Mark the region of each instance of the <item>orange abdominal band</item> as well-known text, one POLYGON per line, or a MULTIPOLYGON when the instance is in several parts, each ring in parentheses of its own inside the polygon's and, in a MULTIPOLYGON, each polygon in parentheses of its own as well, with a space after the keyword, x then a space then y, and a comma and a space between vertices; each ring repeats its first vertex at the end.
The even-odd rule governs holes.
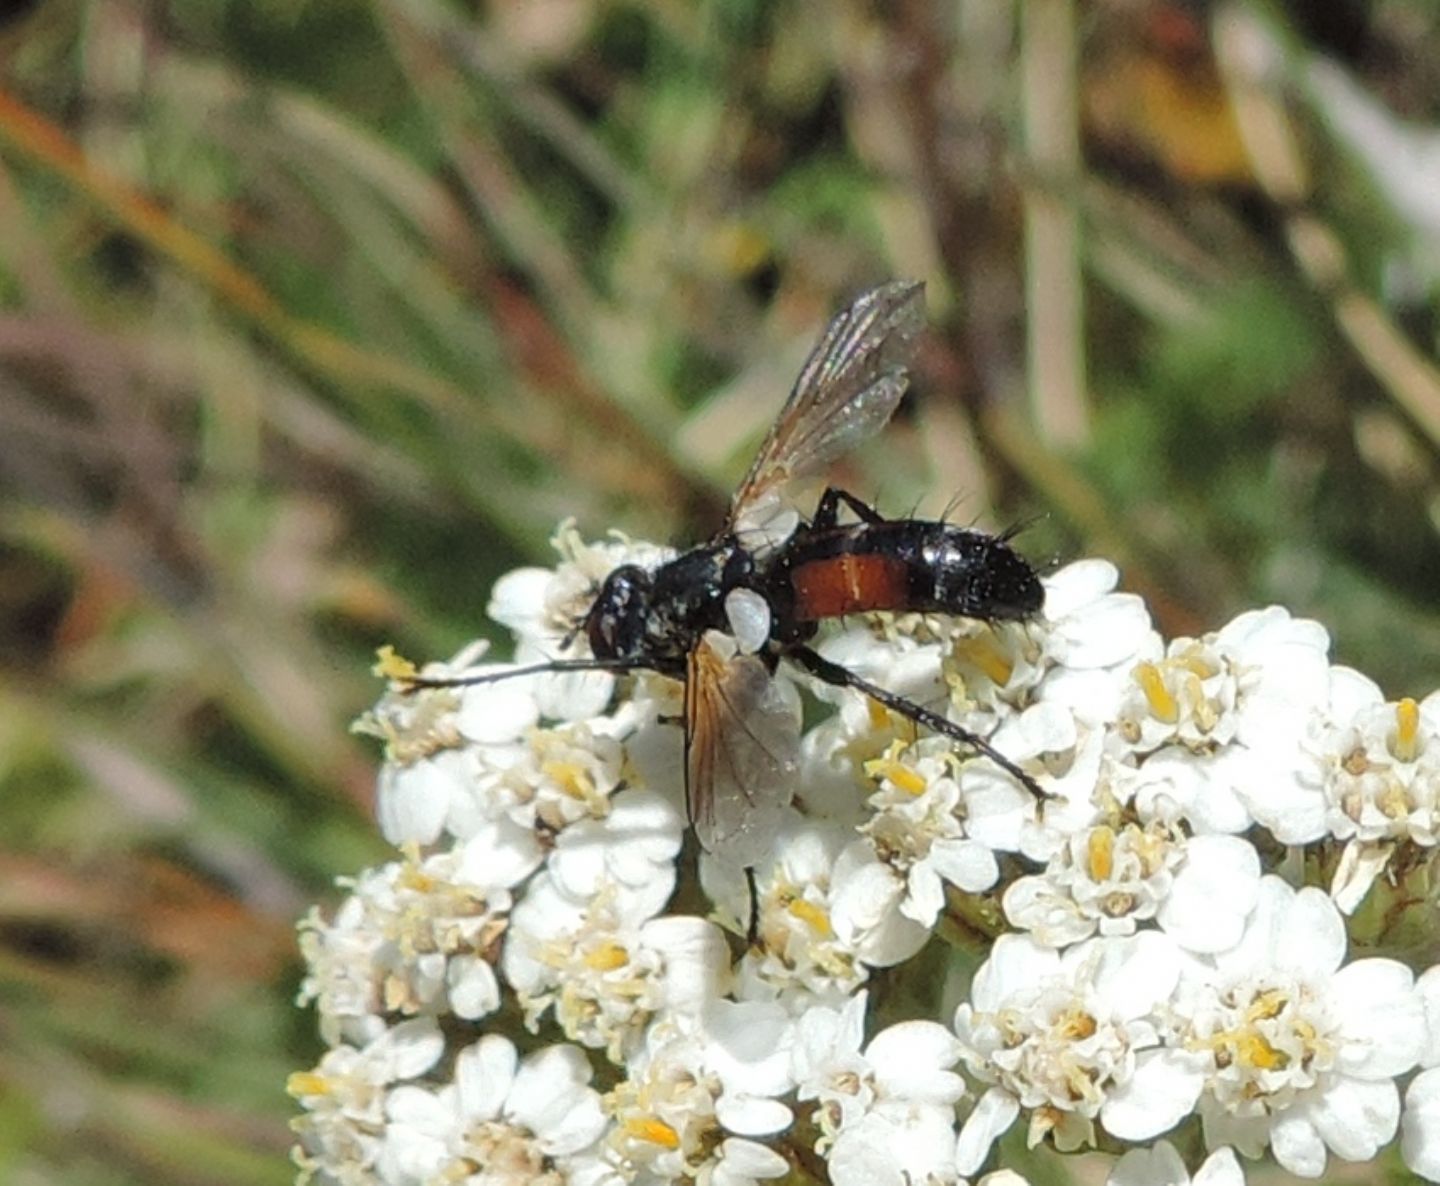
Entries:
POLYGON ((908 565, 900 559, 876 553, 844 554, 799 565, 791 574, 795 615, 801 621, 837 617, 847 614, 901 608, 913 600, 910 588, 908 565))

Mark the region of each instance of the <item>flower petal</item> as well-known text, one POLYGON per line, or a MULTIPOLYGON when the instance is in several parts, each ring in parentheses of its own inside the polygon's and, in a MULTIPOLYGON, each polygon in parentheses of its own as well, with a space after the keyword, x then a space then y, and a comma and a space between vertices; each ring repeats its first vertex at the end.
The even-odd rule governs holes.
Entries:
POLYGON ((1425 1070, 1413 1080, 1406 1091, 1401 1133, 1401 1151, 1404 1162, 1414 1172, 1432 1181, 1440 1181, 1440 1069, 1425 1070))
MULTIPOLYGON (((783 1177, 790 1169, 789 1163, 778 1153, 757 1142, 734 1138, 728 1138, 720 1144, 721 1163, 727 1176, 733 1175, 733 1182, 783 1177)), ((714 1181, 719 1182, 721 1174, 717 1173, 714 1181)))
POLYGON ((1328 1147, 1345 1160, 1359 1162, 1369 1161, 1396 1134, 1400 1113, 1399 1091, 1391 1080, 1371 1083, 1339 1076, 1309 1107, 1309 1117, 1315 1129, 1328 1147))
POLYGON ((1147 1140, 1171 1129, 1193 1110, 1205 1082, 1202 1061, 1183 1051, 1172 1049, 1154 1049, 1140 1052, 1136 1058, 1135 1071, 1128 1081, 1112 1087, 1100 1111, 1100 1120, 1107 1132, 1123 1140, 1147 1140))
POLYGON ((1192 1180, 1192 1186, 1245 1186, 1245 1176, 1234 1151, 1228 1147, 1217 1150, 1209 1156, 1196 1172, 1192 1180))
POLYGON ((1149 1148, 1132 1150, 1121 1156, 1112 1169, 1107 1179, 1106 1186, 1190 1186, 1190 1177, 1182 1160, 1171 1142, 1162 1140, 1149 1148))
POLYGON ((1200 835, 1191 838, 1185 847, 1185 863, 1177 875, 1168 896, 1161 902, 1156 920, 1187 950, 1204 954, 1222 951, 1234 946, 1243 934, 1245 921, 1255 906, 1261 869, 1257 852, 1250 843, 1236 836, 1200 835))
POLYGON ((999 878, 999 869, 994 853, 987 845, 972 839, 942 839, 932 844, 931 861, 942 877, 967 893, 979 893, 989 889, 999 878))
POLYGON ((490 1033, 457 1055, 454 1077, 459 1096, 460 1111, 467 1119, 487 1121, 498 1117, 508 1095, 515 1076, 518 1060, 516 1048, 506 1037, 490 1033))
POLYGON ((1272 1123, 1270 1134, 1272 1152, 1277 1162, 1292 1174, 1306 1178, 1318 1178, 1324 1172, 1327 1160, 1325 1144, 1308 1118, 1300 1114, 1298 1109, 1293 1109, 1276 1117, 1272 1123))
POLYGON ((1293 972, 1302 979, 1322 983, 1335 973, 1344 959, 1347 938, 1342 917, 1326 893, 1314 887, 1307 887, 1297 892, 1285 913, 1275 938, 1273 961, 1276 966, 1293 972))
POLYGON ((1019 1114, 1019 1101, 1008 1092, 998 1087, 992 1087, 983 1094, 961 1128, 956 1149, 955 1166, 960 1175, 970 1175, 977 1171, 984 1162, 994 1142, 1009 1129, 1019 1114))
POLYGON ((1341 1018, 1345 1044, 1340 1053, 1339 1068, 1349 1075, 1366 1080, 1390 1079, 1413 1068, 1423 1055, 1426 1035, 1424 1007, 1413 987, 1413 975, 1409 969, 1393 959, 1363 959, 1341 968, 1329 982, 1329 998, 1336 1016, 1341 1018))

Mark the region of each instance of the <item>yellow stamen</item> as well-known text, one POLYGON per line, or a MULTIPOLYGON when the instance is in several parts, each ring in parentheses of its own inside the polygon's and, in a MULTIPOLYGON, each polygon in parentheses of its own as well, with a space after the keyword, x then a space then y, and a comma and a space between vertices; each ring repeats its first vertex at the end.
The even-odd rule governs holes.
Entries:
POLYGON ((1408 816, 1412 808, 1410 798, 1402 784, 1392 781, 1384 791, 1377 796, 1375 802, 1381 813, 1391 820, 1399 820, 1408 816))
POLYGON ((407 682, 417 678, 418 670, 414 663, 398 654, 392 645, 387 644, 377 649, 377 661, 372 668, 372 674, 380 678, 398 682, 407 682))
POLYGON ((817 934, 827 938, 832 933, 827 914, 819 907, 803 899, 796 898, 789 903, 787 909, 790 914, 804 923, 817 934))
POLYGON ((955 644, 954 653, 956 658, 967 661, 977 668, 996 685, 1002 687, 1008 683, 1013 673, 1013 663, 1010 657, 998 644, 994 635, 989 633, 961 639, 955 644))
POLYGON ((922 776, 908 766, 902 766, 897 760, 886 772, 887 779, 909 795, 923 795, 926 784, 922 776))
POLYGON ((1058 1033, 1069 1039, 1081 1040, 1091 1037, 1096 1033, 1098 1026, 1094 1017, 1079 1009, 1068 1012, 1057 1020, 1056 1029, 1058 1033))
POLYGON ((1140 859, 1143 872, 1147 877, 1160 870, 1169 847, 1168 839, 1164 835, 1140 830, 1133 825, 1128 825, 1126 832, 1131 841, 1131 849, 1140 859))
POLYGON ((1267 1020, 1272 1019, 1280 1014, 1288 1003, 1289 998, 1287 993, 1279 989, 1273 989, 1257 996, 1247 1009, 1245 1015, 1248 1021, 1267 1020))
POLYGON ((1113 862, 1115 835, 1110 828, 1101 826, 1091 830, 1087 842, 1087 857, 1089 868, 1089 875, 1092 881, 1101 882, 1108 880, 1113 872, 1113 862))
POLYGON ((890 757, 884 757, 868 761, 864 765, 865 773, 875 781, 888 780, 899 790, 917 796, 925 791, 927 784, 926 780, 912 768, 890 757))
POLYGON ((628 961, 628 950, 622 945, 612 941, 601 945, 587 953, 584 959, 586 966, 595 971, 612 971, 624 966, 628 961))
POLYGON ((592 797, 594 792, 593 784, 583 766, 574 761, 548 760, 541 764, 541 771, 543 775, 557 783, 564 794, 576 800, 584 801, 592 797))
POLYGON ((671 1126, 654 1117, 632 1117, 624 1119, 623 1126, 626 1133, 633 1138, 670 1149, 678 1149, 681 1143, 679 1135, 671 1126))
POLYGON ((286 1091, 293 1099, 307 1096, 328 1095, 331 1090, 330 1080, 322 1074, 307 1071, 291 1073, 286 1079, 286 1091))
POLYGON ((1236 1056, 1245 1065, 1264 1070, 1283 1069, 1289 1063, 1289 1056, 1283 1052, 1275 1049, 1262 1035, 1252 1032, 1238 1036, 1235 1044, 1236 1056))
POLYGON ((426 894, 433 889, 436 883, 435 879, 421 869, 420 865, 422 858, 419 845, 414 840, 405 840, 400 847, 405 860, 399 878, 400 887, 426 894))
POLYGON ((887 728, 889 724, 889 717, 888 710, 876 700, 867 698, 866 702, 867 706, 869 722, 872 729, 879 731, 887 728))
POLYGON ((1144 661, 1136 667, 1133 673, 1147 700, 1152 715, 1157 719, 1168 724, 1174 724, 1179 718, 1179 704, 1167 687, 1162 673, 1157 665, 1144 661))
POLYGON ((1183 669, 1203 681, 1212 678, 1218 674, 1218 669, 1211 660, 1198 650, 1194 650, 1186 653, 1179 662, 1183 669))
POLYGON ((1392 751, 1397 759, 1404 762, 1414 761, 1418 753, 1419 724, 1420 720, 1417 702, 1408 697, 1399 701, 1396 706, 1396 730, 1392 746, 1392 751))

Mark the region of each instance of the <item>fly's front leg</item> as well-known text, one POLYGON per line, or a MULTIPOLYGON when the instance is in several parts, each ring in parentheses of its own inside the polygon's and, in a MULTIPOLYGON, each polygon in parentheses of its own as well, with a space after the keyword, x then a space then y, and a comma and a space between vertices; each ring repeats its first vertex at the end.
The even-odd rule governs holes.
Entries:
POLYGON ((871 525, 883 523, 887 521, 870 506, 850 493, 837 487, 827 487, 820 500, 812 522, 813 527, 821 529, 837 526, 839 505, 842 503, 847 507, 863 522, 871 525))

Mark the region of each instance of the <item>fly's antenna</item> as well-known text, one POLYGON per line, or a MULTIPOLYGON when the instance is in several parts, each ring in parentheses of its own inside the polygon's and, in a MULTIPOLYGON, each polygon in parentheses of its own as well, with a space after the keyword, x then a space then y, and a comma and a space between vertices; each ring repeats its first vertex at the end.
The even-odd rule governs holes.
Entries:
POLYGON ((551 673, 599 671, 618 674, 646 667, 645 663, 630 659, 607 660, 591 658, 555 659, 505 670, 454 676, 429 677, 421 675, 412 664, 395 656, 391 653, 383 655, 375 673, 390 679, 404 695, 427 689, 468 687, 500 682, 509 679, 551 673))
POLYGON ((591 659, 555 660, 504 671, 465 676, 445 677, 427 677, 417 676, 401 679, 403 692, 411 692, 423 689, 465 687, 498 682, 513 678, 546 673, 588 671, 604 671, 616 673, 633 668, 637 664, 591 659))

